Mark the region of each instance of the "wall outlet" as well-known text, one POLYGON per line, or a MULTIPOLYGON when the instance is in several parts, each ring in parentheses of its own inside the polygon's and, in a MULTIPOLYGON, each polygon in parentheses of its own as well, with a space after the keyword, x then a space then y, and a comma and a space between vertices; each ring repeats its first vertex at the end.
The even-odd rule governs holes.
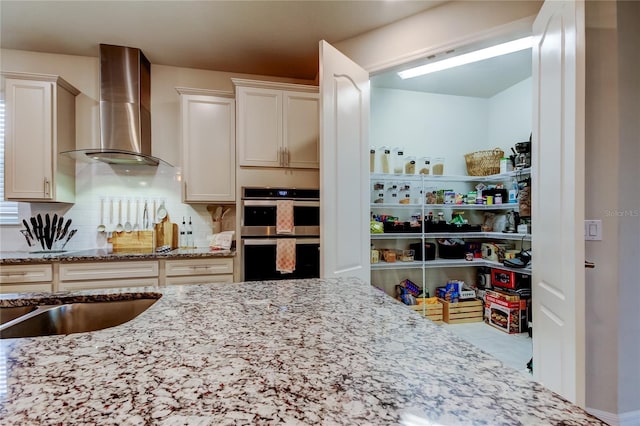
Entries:
POLYGON ((585 240, 602 241, 602 220, 584 220, 584 232, 585 240))

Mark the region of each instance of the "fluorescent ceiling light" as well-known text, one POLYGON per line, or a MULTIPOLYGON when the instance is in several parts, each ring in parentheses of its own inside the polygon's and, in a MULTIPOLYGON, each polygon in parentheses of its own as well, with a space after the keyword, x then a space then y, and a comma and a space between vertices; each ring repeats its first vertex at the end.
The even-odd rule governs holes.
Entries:
POLYGON ((464 54, 419 66, 406 70, 398 72, 399 77, 403 79, 407 79, 446 69, 503 55, 527 49, 532 47, 532 36, 519 39, 464 54))

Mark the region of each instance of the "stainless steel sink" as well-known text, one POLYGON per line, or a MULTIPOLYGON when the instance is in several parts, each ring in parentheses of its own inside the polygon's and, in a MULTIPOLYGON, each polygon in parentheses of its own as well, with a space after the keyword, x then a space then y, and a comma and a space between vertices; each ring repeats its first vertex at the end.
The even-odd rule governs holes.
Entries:
MULTIPOLYGON (((119 301, 72 303, 71 304, 30 307, 32 311, 27 311, 16 317, 18 312, 9 311, 6 315, 14 315, 14 319, 3 323, 0 327, 0 338, 15 338, 76 333, 99 330, 119 325, 131 320, 143 312, 155 303, 158 299, 134 299, 119 301)), ((3 322, 5 317, 5 310, 19 309, 12 307, 0 309, 3 322)))
POLYGON ((0 325, 10 322, 17 318, 27 314, 37 309, 37 306, 21 306, 19 307, 4 307, 0 308, 0 325))

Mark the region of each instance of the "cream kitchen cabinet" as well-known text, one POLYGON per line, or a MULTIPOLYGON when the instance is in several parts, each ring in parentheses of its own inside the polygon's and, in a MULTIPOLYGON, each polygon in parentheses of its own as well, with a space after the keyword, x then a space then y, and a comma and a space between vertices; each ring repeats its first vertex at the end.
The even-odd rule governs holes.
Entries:
POLYGON ((58 290, 73 290, 128 287, 153 286, 159 286, 159 268, 157 260, 146 260, 144 261, 111 261, 80 263, 61 263, 59 267, 59 277, 58 290))
POLYGON ((233 275, 233 258, 229 257, 225 258, 188 259, 184 260, 166 260, 164 265, 165 285, 201 284, 212 283, 230 283, 234 282, 233 275))
POLYGON ((80 92, 59 76, 21 73, 3 73, 5 84, 6 107, 5 150, 5 196, 7 200, 25 201, 74 203, 75 199, 75 161, 69 157, 59 155, 60 152, 75 149, 75 98, 80 92))
POLYGON ((240 166, 280 167, 293 168, 319 168, 319 99, 317 86, 312 86, 237 79, 232 79, 236 87, 237 131, 240 166))
POLYGON ((42 292, 51 292, 53 289, 52 281, 53 281, 53 264, 28 264, 26 265, 3 265, 0 269, 0 293, 42 292))
POLYGON ((236 186, 235 175, 236 154, 235 147, 235 101, 232 93, 198 89, 176 88, 180 95, 181 115, 183 192, 183 202, 188 203, 230 202, 235 201, 236 186))

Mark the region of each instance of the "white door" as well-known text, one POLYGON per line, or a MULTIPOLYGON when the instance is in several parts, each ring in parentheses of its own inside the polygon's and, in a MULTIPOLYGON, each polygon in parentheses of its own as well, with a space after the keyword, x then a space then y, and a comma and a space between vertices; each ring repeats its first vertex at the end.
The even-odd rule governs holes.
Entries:
POLYGON ((325 41, 321 41, 319 46, 320 56, 320 154, 321 230, 321 277, 326 278, 345 276, 354 276, 370 282, 368 189, 369 183, 369 167, 367 159, 368 146, 370 86, 368 73, 325 41))
POLYGON ((533 266, 533 358, 534 378, 547 387, 580 406, 585 403, 584 250, 583 228, 584 216, 584 99, 585 95, 584 16, 584 4, 582 0, 572 1, 546 1, 534 23, 533 72, 533 92, 534 106, 532 151, 534 170, 532 174, 532 214, 535 219, 532 243, 533 266))

